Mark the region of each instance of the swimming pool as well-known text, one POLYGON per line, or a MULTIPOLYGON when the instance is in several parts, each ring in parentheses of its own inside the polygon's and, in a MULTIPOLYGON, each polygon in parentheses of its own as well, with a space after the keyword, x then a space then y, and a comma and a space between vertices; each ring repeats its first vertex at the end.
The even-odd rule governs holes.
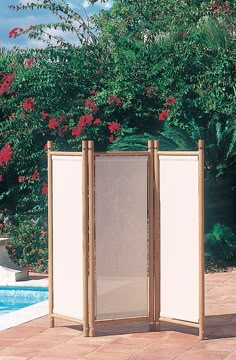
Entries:
POLYGON ((4 315, 17 310, 48 300, 48 289, 43 287, 9 286, 0 286, 0 316, 4 315))

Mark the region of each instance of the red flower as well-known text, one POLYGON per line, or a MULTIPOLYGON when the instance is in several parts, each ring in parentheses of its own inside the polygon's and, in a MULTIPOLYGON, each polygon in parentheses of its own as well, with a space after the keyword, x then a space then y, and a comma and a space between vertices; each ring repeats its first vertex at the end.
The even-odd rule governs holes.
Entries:
POLYGON ((115 104, 117 106, 119 106, 121 104, 121 100, 115 95, 110 95, 108 101, 108 105, 115 104))
POLYGON ((108 138, 110 143, 113 143, 114 141, 114 136, 112 135, 108 138))
POLYGON ((8 37, 10 38, 13 37, 15 38, 20 33, 24 31, 22 28, 13 28, 9 33, 8 37))
POLYGON ((35 107, 34 100, 35 102, 35 98, 29 97, 31 98, 27 98, 23 104, 22 107, 23 105, 23 109, 27 111, 27 110, 31 110, 35 107))
POLYGON ((49 116, 49 113, 45 112, 47 111, 42 111, 42 119, 44 119, 49 116))
POLYGON ((48 193, 48 186, 47 182, 43 182, 42 189, 42 193, 43 195, 47 195, 48 193))
POLYGON ((39 174, 38 173, 38 169, 35 169, 33 175, 32 176, 32 180, 35 180, 40 178, 39 174))
POLYGON ((13 151, 11 148, 9 143, 6 143, 4 147, 0 152, 0 166, 3 166, 5 162, 6 165, 9 161, 10 161, 12 157, 14 152, 13 151))
POLYGON ((150 85, 152 86, 149 86, 145 87, 146 92, 146 96, 148 97, 152 95, 153 90, 155 89, 154 86, 150 85))
POLYGON ((68 128, 68 126, 66 125, 63 126, 58 129, 58 135, 61 137, 63 137, 65 132, 67 132, 68 128))
POLYGON ((97 69, 95 72, 96 75, 99 75, 100 73, 99 69, 98 71, 97 69))
POLYGON ((72 129, 71 134, 77 138, 82 134, 83 128, 78 126, 77 124, 77 127, 73 128, 72 129))
POLYGON ((95 113, 99 110, 97 109, 99 109, 93 100, 93 99, 90 98, 84 102, 86 103, 84 104, 85 108, 90 108, 94 114, 95 113))
POLYGON ((19 177, 18 175, 18 181, 19 183, 23 183, 24 181, 24 177, 20 175, 19 177))
POLYGON ((41 236, 43 236, 43 237, 47 235, 47 231, 45 231, 41 230, 41 236))
POLYGON ((95 95, 99 93, 98 92, 97 90, 91 90, 90 93, 91 95, 95 95))
POLYGON ((66 115, 61 115, 58 120, 58 124, 59 123, 63 122, 66 118, 66 115))
POLYGON ((49 121, 48 126, 49 128, 54 130, 55 129, 58 127, 58 122, 56 118, 51 118, 49 121))
POLYGON ((74 128, 72 128, 72 136, 75 136, 77 138, 82 134, 84 125, 85 126, 89 126, 92 125, 93 117, 93 116, 89 114, 86 114, 80 118, 76 127, 74 128))
POLYGON ((16 73, 14 73, 7 75, 3 75, 3 82, 0 86, 0 95, 3 95, 5 91, 8 94, 12 93, 13 91, 14 93, 14 90, 10 90, 9 92, 8 88, 12 85, 14 77, 15 77, 16 73), (7 91, 8 89, 8 93, 7 91))
POLYGON ((101 122, 100 118, 97 118, 95 119, 93 124, 96 125, 98 125, 100 122, 101 124, 101 122))
POLYGON ((110 133, 114 133, 120 130, 121 126, 120 124, 113 121, 111 122, 110 123, 109 121, 108 126, 110 133))
POLYGON ((34 65, 35 59, 33 58, 28 58, 30 59, 26 59, 26 66, 29 67, 33 65, 34 65))
POLYGON ((91 125, 93 120, 93 116, 89 114, 85 114, 83 118, 85 119, 85 124, 87 125, 91 125))
POLYGON ((163 120, 162 121, 167 119, 168 117, 169 109, 167 109, 163 111, 159 114, 159 120, 163 120))
POLYGON ((165 105, 168 106, 173 105, 176 101, 175 97, 168 97, 167 96, 165 105))

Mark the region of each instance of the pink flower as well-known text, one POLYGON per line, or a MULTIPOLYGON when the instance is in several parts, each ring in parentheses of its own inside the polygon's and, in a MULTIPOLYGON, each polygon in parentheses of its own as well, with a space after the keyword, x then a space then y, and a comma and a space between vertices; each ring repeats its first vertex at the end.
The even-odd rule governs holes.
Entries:
POLYGON ((34 65, 35 59, 33 58, 28 58, 30 59, 26 59, 26 66, 29 67, 34 65))
POLYGON ((108 101, 108 105, 115 104, 117 106, 119 106, 121 104, 121 100, 115 95, 110 95, 108 101))
POLYGON ((33 175, 32 176, 32 180, 35 180, 40 178, 39 174, 38 173, 38 169, 35 169, 33 175))
POLYGON ((23 183, 24 181, 24 177, 20 175, 19 177, 18 175, 18 181, 19 183, 23 183))
POLYGON ((90 93, 91 95, 95 95, 99 93, 98 92, 97 90, 91 90, 90 93))
POLYGON ((116 132, 120 130, 121 126, 120 124, 113 121, 111 122, 109 122, 108 125, 109 130, 111 134, 116 132))
POLYGON ((146 96, 148 97, 152 95, 153 90, 155 89, 154 86, 150 85, 150 86, 145 87, 146 92, 146 96))
POLYGON ((173 105, 176 101, 175 97, 168 97, 167 96, 165 105, 168 106, 173 105))
POLYGON ((99 109, 93 100, 93 99, 90 98, 84 102, 86 103, 84 104, 85 108, 90 108, 94 114, 95 113, 99 110, 97 109, 99 109))
POLYGON ((7 142, 2 150, 0 150, 0 166, 3 166, 5 162, 6 165, 11 159, 14 153, 10 146, 9 141, 8 144, 7 142))
POLYGON ((42 119, 44 119, 49 116, 49 113, 45 112, 47 111, 42 111, 42 119))
POLYGON ((161 120, 162 121, 167 119, 168 117, 169 110, 167 109, 163 111, 159 114, 159 120, 161 120))
POLYGON ((42 189, 42 193, 43 195, 47 195, 48 193, 48 186, 47 182, 43 182, 42 189))
POLYGON ((101 122, 100 118, 97 118, 95 119, 93 124, 96 125, 98 125, 100 122, 101 124, 101 122))
POLYGON ((0 174, 0 182, 4 181, 3 180, 3 176, 4 175, 0 174))
POLYGON ((77 138, 82 134, 83 129, 82 125, 80 128, 77 124, 77 127, 73 128, 72 129, 71 134, 77 138))
POLYGON ((0 86, 0 95, 3 95, 5 91, 6 94, 9 94, 15 91, 13 90, 9 90, 9 87, 13 84, 13 80, 16 74, 17 73, 11 73, 13 74, 3 75, 3 82, 0 86))
POLYGON ((57 126, 58 128, 58 122, 56 118, 51 118, 49 121, 48 125, 49 129, 54 129, 52 130, 56 129, 57 126))
POLYGON ((34 100, 35 102, 35 98, 29 97, 31 98, 27 98, 24 102, 22 106, 25 111, 30 110, 31 110, 35 107, 34 100))
POLYGON ((114 136, 112 135, 108 138, 110 143, 113 143, 114 141, 114 136))
POLYGON ((18 28, 13 28, 9 33, 8 37, 10 38, 14 37, 14 38, 19 35, 19 33, 23 32, 24 30, 21 28, 16 27, 18 28))

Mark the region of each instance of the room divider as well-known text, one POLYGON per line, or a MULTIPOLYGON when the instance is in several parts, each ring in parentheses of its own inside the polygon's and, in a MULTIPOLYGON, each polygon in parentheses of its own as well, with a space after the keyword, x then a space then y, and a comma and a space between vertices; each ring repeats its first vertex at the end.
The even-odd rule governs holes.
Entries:
POLYGON ((94 152, 94 141, 82 141, 82 152, 69 152, 53 151, 53 143, 48 141, 48 223, 49 245, 49 312, 51 327, 56 317, 82 323, 84 336, 94 336, 97 324, 147 321, 151 331, 160 330, 160 322, 169 322, 198 328, 200 339, 204 336, 204 142, 199 140, 197 151, 159 151, 159 141, 150 140, 146 151, 94 152))

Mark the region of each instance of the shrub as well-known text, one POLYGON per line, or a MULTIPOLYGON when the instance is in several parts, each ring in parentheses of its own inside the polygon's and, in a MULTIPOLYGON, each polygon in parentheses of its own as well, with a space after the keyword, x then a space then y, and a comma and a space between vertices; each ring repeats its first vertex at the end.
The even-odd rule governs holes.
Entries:
POLYGON ((24 216, 16 216, 9 218, 5 226, 4 232, 10 239, 10 243, 6 246, 11 259, 21 267, 29 270, 30 271, 44 272, 46 273, 48 269, 48 253, 47 230, 47 220, 41 217, 37 218, 30 216, 24 216))
POLYGON ((234 234, 230 228, 224 225, 218 223, 214 225, 214 226, 211 232, 205 235, 205 252, 206 266, 210 263, 223 264, 223 265, 233 259, 236 255, 236 239, 234 234))

